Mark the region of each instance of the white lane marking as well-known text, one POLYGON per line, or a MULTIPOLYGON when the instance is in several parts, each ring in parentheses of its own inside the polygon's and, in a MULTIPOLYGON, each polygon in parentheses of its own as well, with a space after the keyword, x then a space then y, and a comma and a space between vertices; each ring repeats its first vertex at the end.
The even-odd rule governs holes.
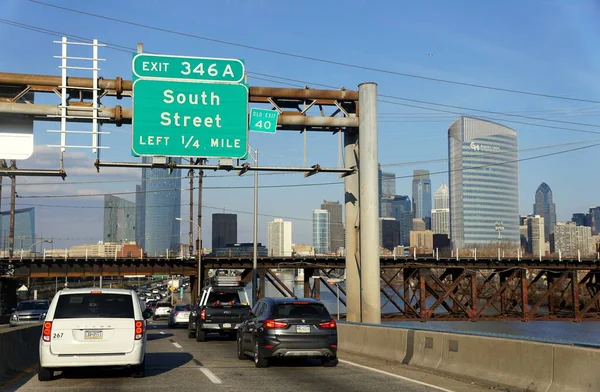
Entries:
POLYGON ((177 348, 182 349, 182 346, 177 343, 178 342, 173 342, 173 345, 177 348))
POLYGON ((350 365, 368 370, 382 374, 392 377, 400 379, 417 384, 432 388, 440 391, 447 392, 454 392, 454 391, 430 384, 416 380, 378 369, 358 364, 350 361, 344 360, 339 359, 339 363, 340 362, 350 365))
POLYGON ((217 376, 210 370, 207 368, 202 367, 198 369, 209 379, 209 380, 215 384, 220 384, 222 383, 221 379, 217 376))
POLYGON ((160 331, 160 334, 164 335, 166 333, 164 331, 160 331))

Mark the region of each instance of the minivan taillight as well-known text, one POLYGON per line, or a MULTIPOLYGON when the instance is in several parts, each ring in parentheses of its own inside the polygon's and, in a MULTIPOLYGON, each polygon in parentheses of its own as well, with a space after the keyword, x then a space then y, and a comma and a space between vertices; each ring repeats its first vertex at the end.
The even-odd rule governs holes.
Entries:
POLYGON ((322 328, 327 329, 332 329, 336 328, 336 323, 333 319, 328 322, 321 323, 318 325, 322 328))
POLYGON ((201 320, 205 320, 206 318, 206 311, 207 310, 203 309, 200 314, 200 316, 201 320))
POLYGON ((135 340, 140 340, 143 338, 144 334, 144 322, 139 320, 136 320, 135 323, 135 340))
POLYGON ((43 327, 43 335, 42 335, 44 343, 45 342, 50 342, 51 340, 51 334, 52 326, 52 322, 44 322, 43 327))
POLYGON ((280 329, 285 328, 288 324, 284 322, 280 322, 270 319, 266 319, 268 320, 264 320, 263 325, 264 328, 269 329, 280 329))

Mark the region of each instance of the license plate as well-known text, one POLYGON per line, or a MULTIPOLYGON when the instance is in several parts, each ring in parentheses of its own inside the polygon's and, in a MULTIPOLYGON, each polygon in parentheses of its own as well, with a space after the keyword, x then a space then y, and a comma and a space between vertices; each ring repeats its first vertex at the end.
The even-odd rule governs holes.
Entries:
POLYGON ((310 326, 308 325, 297 325, 296 328, 296 332, 299 333, 310 333, 310 326))
POLYGON ((223 323, 223 328, 231 328, 231 324, 229 323, 225 323, 224 325, 223 323))
POLYGON ((84 338, 87 339, 102 339, 103 337, 103 331, 85 331, 84 334, 84 338))

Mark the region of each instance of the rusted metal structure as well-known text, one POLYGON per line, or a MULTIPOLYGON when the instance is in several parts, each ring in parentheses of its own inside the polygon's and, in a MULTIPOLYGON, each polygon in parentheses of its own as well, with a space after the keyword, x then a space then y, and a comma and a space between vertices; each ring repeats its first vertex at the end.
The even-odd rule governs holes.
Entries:
MULTIPOLYGON (((381 275, 382 321, 496 321, 500 320, 592 321, 600 321, 600 262, 596 259, 547 259, 485 258, 476 259, 434 258, 398 258, 381 256, 381 275)), ((140 259, 54 258, 12 259, 12 278, 87 277, 165 274, 190 276, 192 285, 197 285, 197 265, 193 259, 144 258, 140 259)), ((327 282, 334 270, 344 268, 346 259, 339 257, 260 257, 259 262, 259 296, 264 296, 267 281, 284 296, 291 296, 293 291, 277 275, 276 271, 282 269, 304 269, 304 296, 319 298, 324 288, 336 295, 336 288, 327 282)), ((249 281, 252 270, 252 257, 231 258, 205 256, 202 261, 205 272, 211 269, 240 269, 245 280, 249 281)), ((342 284, 339 289, 341 302, 346 305, 346 290, 342 284)))

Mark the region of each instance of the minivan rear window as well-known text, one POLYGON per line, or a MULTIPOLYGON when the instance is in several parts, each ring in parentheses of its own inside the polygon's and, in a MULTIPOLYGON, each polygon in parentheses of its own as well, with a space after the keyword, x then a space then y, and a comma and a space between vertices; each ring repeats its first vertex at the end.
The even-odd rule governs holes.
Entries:
POLYGON ((84 293, 80 294, 65 294, 60 296, 56 308, 54 316, 55 319, 79 318, 134 318, 134 309, 131 295, 121 294, 93 294, 84 293))
POLYGON ((302 318, 308 318, 312 317, 317 318, 331 318, 327 310, 323 305, 319 304, 302 304, 284 303, 276 305, 272 312, 271 317, 276 318, 293 318, 297 317, 302 318))

